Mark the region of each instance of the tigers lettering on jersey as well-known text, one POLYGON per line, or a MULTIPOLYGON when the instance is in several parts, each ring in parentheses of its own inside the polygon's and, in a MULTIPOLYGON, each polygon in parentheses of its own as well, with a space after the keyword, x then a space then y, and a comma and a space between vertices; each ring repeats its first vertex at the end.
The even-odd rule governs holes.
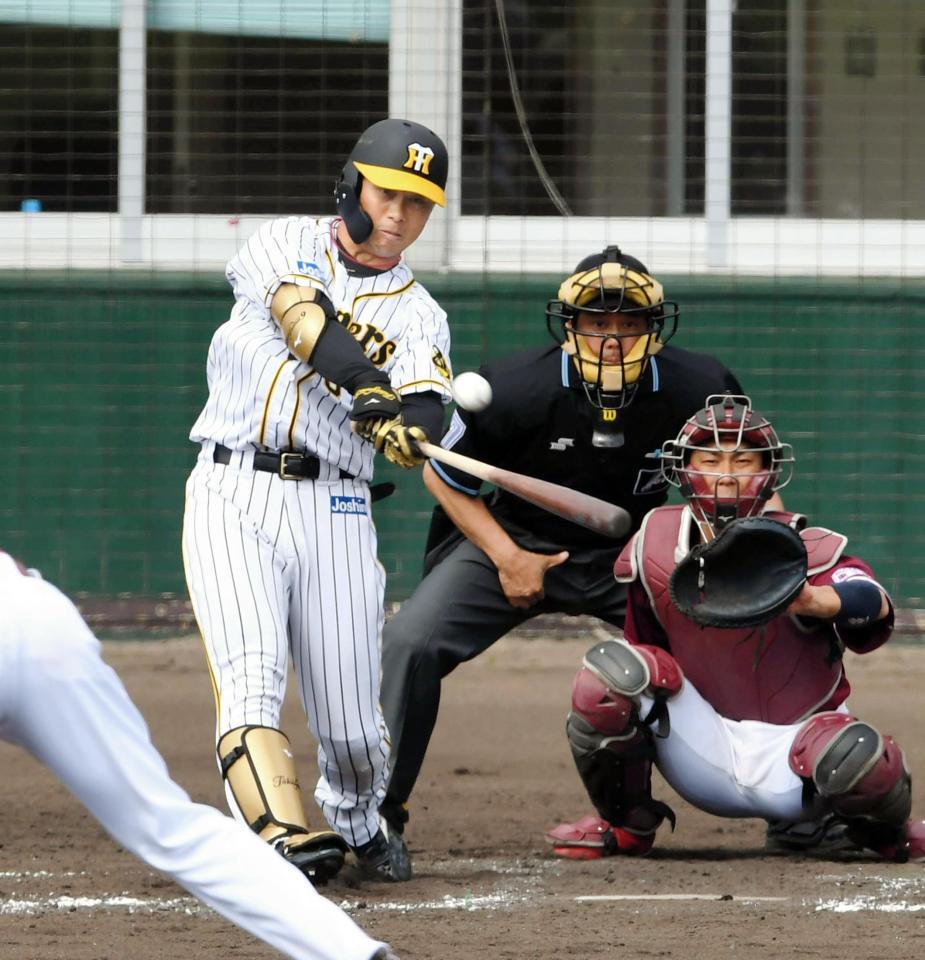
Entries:
POLYGON ((397 345, 394 340, 387 340, 382 331, 370 323, 357 323, 352 321, 349 314, 345 314, 345 324, 349 332, 360 344, 370 361, 378 367, 382 367, 395 352, 397 345), (370 350, 370 345, 374 345, 376 349, 370 350))
POLYGON ((434 366, 443 377, 448 381, 451 379, 451 375, 449 363, 436 345, 433 350, 432 359, 434 366))

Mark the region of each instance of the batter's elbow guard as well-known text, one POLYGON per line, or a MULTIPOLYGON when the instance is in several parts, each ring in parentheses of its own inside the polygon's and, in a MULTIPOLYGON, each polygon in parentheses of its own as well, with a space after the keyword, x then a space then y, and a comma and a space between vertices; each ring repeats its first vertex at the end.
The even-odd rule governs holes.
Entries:
POLYGON ((271 314, 282 332, 291 353, 304 362, 311 360, 317 345, 330 320, 336 322, 336 315, 333 305, 324 292, 315 287, 284 283, 277 289, 272 298, 270 308, 271 314))

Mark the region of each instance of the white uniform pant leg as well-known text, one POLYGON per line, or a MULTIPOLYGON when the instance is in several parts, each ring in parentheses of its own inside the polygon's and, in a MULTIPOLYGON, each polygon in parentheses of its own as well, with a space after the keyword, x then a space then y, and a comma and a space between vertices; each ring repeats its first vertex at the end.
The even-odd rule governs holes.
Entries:
MULTIPOLYGON (((667 738, 655 738, 657 768, 674 790, 697 808, 719 816, 795 820, 810 819, 819 811, 802 804, 803 783, 789 767, 789 752, 794 739, 803 724, 777 725, 755 721, 734 721, 721 717, 686 678, 681 692, 667 702, 671 730, 667 738)), ((649 696, 641 696, 641 715, 645 716, 653 702, 649 696)))
MULTIPOLYGON (((19 577, 15 594, 3 597, 5 612, 0 623, 0 643, 18 643, 16 702, 0 705, 3 737, 21 745, 52 770, 119 843, 154 868, 165 873, 224 916, 291 957, 307 960, 368 960, 382 944, 370 939, 346 914, 317 893, 300 873, 246 828, 210 807, 194 803, 170 778, 163 760, 150 742, 147 727, 115 673, 99 657, 99 645, 70 602, 51 585, 19 577), (9 624, 23 624, 18 634, 9 624)), ((14 661, 4 657, 5 670, 14 661)))
POLYGON ((245 723, 279 728, 288 670, 288 617, 294 570, 300 561, 296 558, 282 494, 283 482, 268 473, 217 466, 201 457, 187 484, 183 532, 183 553, 187 585, 204 641, 217 700, 217 737, 245 723))
POLYGON ((318 763, 320 775, 314 795, 332 828, 354 846, 363 844, 378 831, 378 808, 384 796, 388 769, 388 740, 379 700, 381 664, 380 648, 384 611, 385 573, 377 557, 377 537, 370 510, 368 485, 347 480, 301 485, 298 492, 310 560, 303 582, 293 599, 291 628, 294 671, 310 725, 319 742, 318 763))

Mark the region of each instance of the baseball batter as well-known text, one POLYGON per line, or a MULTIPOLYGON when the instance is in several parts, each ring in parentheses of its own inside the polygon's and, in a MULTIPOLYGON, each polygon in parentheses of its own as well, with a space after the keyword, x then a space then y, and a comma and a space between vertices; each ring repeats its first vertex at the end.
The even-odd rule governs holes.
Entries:
POLYGON ((840 654, 846 648, 865 654, 886 643, 892 630, 893 606, 866 563, 846 553, 846 537, 822 527, 808 527, 803 516, 766 510, 769 497, 789 480, 794 455, 745 396, 712 397, 662 449, 665 479, 679 487, 687 505, 653 509, 615 563, 616 577, 630 585, 624 641, 598 643, 588 652, 574 682, 567 734, 579 773, 599 815, 556 827, 546 835, 560 856, 587 859, 614 854, 643 855, 654 845, 657 827, 674 813, 650 795, 651 762, 680 795, 702 810, 724 817, 760 817, 773 821, 807 821, 833 814, 845 823, 852 842, 894 860, 925 859, 925 822, 910 820, 911 780, 898 744, 849 712, 846 701, 850 689, 840 654), (697 542, 710 539, 730 520, 763 513, 800 531, 808 556, 808 579, 786 612, 759 628, 723 629, 696 626, 673 604, 667 588, 671 571, 697 542))
POLYGON ((421 234, 435 204, 443 205, 448 162, 445 146, 436 134, 415 122, 392 119, 373 124, 359 139, 335 187, 338 216, 331 218, 290 217, 266 222, 229 263, 226 273, 236 299, 229 319, 215 333, 208 355, 208 399, 189 436, 202 448, 187 485, 183 549, 188 588, 206 647, 217 703, 218 757, 229 803, 234 813, 314 879, 323 881, 339 870, 348 846, 371 874, 391 880, 401 870, 377 815, 388 767, 389 744, 379 702, 380 648, 385 574, 378 560, 370 483, 376 450, 403 468, 422 462, 415 442, 441 430, 443 404, 450 400, 449 333, 445 313, 413 276, 401 255, 421 234), (319 742, 316 799, 332 830, 309 829, 292 750, 280 724, 289 655, 310 728, 319 742))
POLYGON ((48 767, 85 806, 117 842, 153 868, 163 872, 222 915, 290 957, 305 960, 396 960, 385 945, 370 938, 340 909, 316 893, 305 877, 239 824, 210 807, 194 803, 169 776, 164 761, 151 743, 146 725, 114 672, 100 657, 100 645, 69 600, 60 591, 0 551, 0 738, 23 748, 48 767))

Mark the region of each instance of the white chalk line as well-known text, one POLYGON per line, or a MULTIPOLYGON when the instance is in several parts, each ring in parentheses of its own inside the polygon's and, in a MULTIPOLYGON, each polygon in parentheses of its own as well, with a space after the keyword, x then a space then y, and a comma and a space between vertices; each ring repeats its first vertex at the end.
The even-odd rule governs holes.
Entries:
POLYGON ((741 895, 702 893, 678 893, 674 894, 637 894, 615 895, 593 895, 577 896, 572 899, 578 902, 637 901, 685 901, 746 902, 783 902, 790 901, 790 897, 781 896, 741 895))
MULTIPOLYGON (((778 896, 702 892, 653 894, 637 893, 620 894, 550 895, 539 889, 543 873, 558 866, 538 862, 520 861, 504 863, 492 860, 455 861, 455 871, 451 871, 452 860, 431 865, 436 873, 458 872, 461 865, 503 876, 506 881, 502 887, 489 893, 470 893, 423 899, 377 901, 360 897, 344 898, 337 904, 349 913, 389 912, 404 913, 450 910, 471 912, 500 910, 531 906, 548 900, 568 900, 590 904, 611 902, 638 903, 679 902, 790 903, 817 912, 856 913, 860 912, 915 913, 925 912, 925 877, 868 876, 828 874, 816 876, 817 880, 845 888, 845 895, 821 899, 806 899, 778 896), (860 892, 858 887, 866 887, 871 892, 860 892)), ((34 914, 48 911, 89 912, 103 910, 147 913, 168 912, 192 915, 209 910, 193 897, 141 898, 123 894, 88 896, 11 897, 0 901, 0 915, 34 914)), ((85 872, 56 874, 49 871, 1 871, 0 878, 17 882, 87 876, 85 872)))
MULTIPOLYGON (((125 910, 128 914, 141 913, 173 912, 193 916, 205 908, 192 897, 168 898, 141 898, 125 896, 85 897, 59 896, 40 899, 10 899, 0 903, 0 915, 28 915, 51 911, 74 912, 92 912, 100 910, 125 910)), ((410 913, 448 910, 468 912, 489 911, 537 903, 543 899, 566 899, 538 897, 504 891, 493 894, 453 896, 417 901, 389 901, 377 902, 342 900, 338 905, 349 913, 410 913)), ((592 903, 615 902, 637 903, 656 902, 686 902, 783 903, 792 902, 790 897, 754 895, 703 894, 664 894, 588 895, 571 897, 575 902, 592 903)), ((861 912, 914 913, 925 911, 925 904, 906 901, 886 901, 873 896, 858 896, 852 898, 802 902, 816 912, 853 913, 861 912)))
POLYGON ((814 908, 816 912, 853 913, 865 911, 892 913, 909 912, 909 913, 925 911, 925 903, 911 903, 904 901, 889 902, 881 901, 871 897, 857 897, 845 900, 834 899, 818 902, 814 908))
POLYGON ((864 911, 894 913, 916 913, 925 911, 925 904, 921 901, 925 893, 925 876, 901 877, 880 875, 860 877, 847 877, 836 875, 822 875, 818 879, 836 884, 841 887, 853 887, 876 886, 876 891, 871 894, 860 893, 850 896, 837 897, 817 901, 814 908, 816 912, 855 913, 864 911), (894 896, 901 899, 889 899, 894 896))
POLYGON ((532 900, 538 902, 542 898, 515 894, 509 891, 502 891, 497 893, 482 895, 445 896, 439 899, 419 901, 393 901, 379 902, 343 900, 338 905, 349 913, 361 908, 362 912, 392 912, 403 913, 448 910, 474 912, 484 910, 493 910, 510 907, 520 904, 528 903, 532 900))
POLYGON ((192 915, 204 908, 196 899, 188 897, 170 898, 140 898, 123 895, 113 896, 91 897, 53 896, 37 899, 13 898, 0 902, 0 915, 26 915, 51 911, 62 911, 66 912, 106 910, 126 910, 129 914, 139 912, 150 913, 167 911, 192 915))

